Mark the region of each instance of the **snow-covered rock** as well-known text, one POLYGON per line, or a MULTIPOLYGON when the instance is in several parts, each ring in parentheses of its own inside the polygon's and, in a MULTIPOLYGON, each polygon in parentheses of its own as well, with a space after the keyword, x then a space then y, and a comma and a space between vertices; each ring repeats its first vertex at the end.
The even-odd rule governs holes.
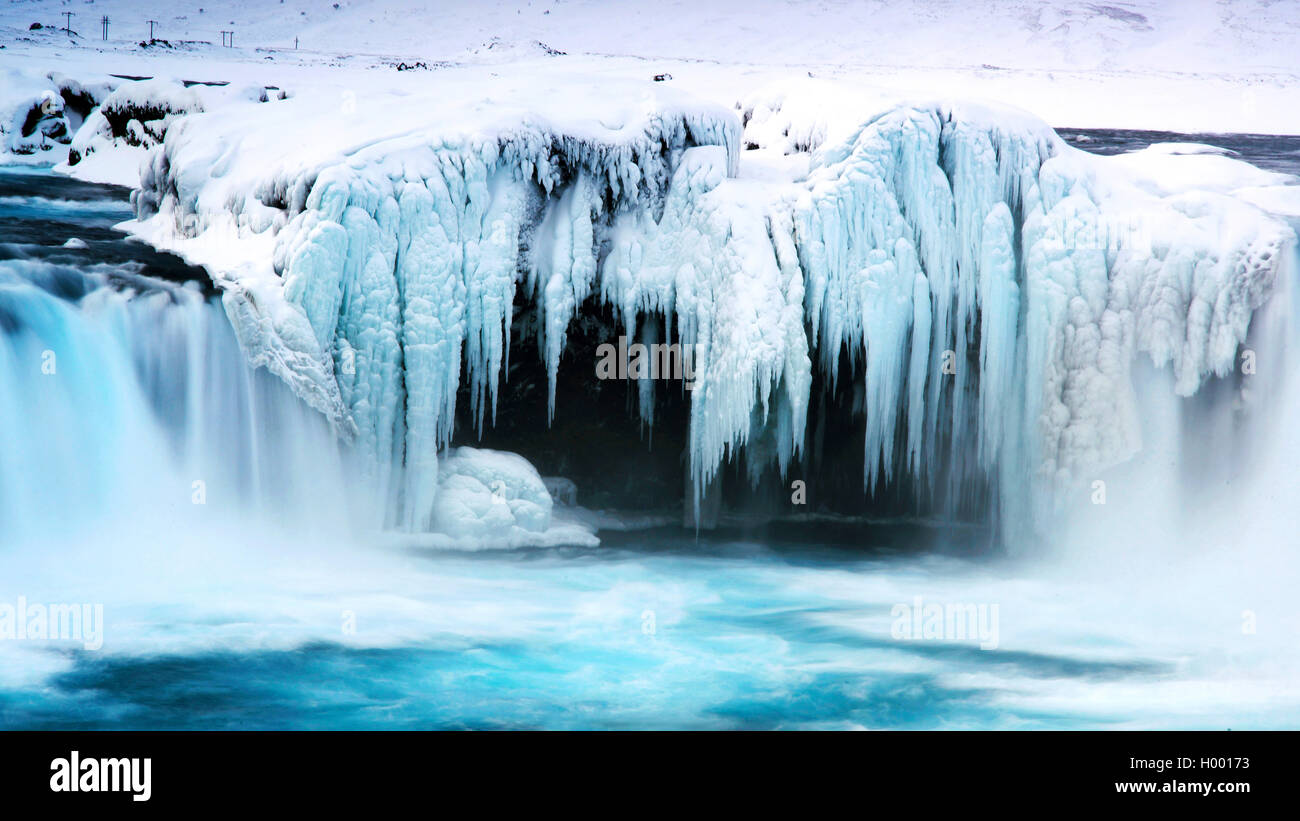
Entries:
POLYGON ((161 143, 169 126, 176 118, 203 110, 203 105, 197 93, 176 82, 164 80, 127 81, 111 92, 86 119, 73 140, 68 153, 68 166, 76 166, 84 162, 105 163, 105 156, 94 158, 95 154, 112 155, 107 160, 114 168, 90 175, 97 179, 134 186, 138 184, 139 165, 149 149, 161 143))
POLYGON ((81 83, 58 72, 41 73, 24 68, 0 69, 0 162, 61 163, 67 156, 69 146, 84 117, 110 93, 112 84, 104 81, 81 83))
POLYGON ((9 154, 19 156, 38 155, 41 160, 48 161, 47 156, 40 156, 72 141, 72 127, 66 115, 64 103, 57 84, 49 77, 9 68, 0 74, 0 80, 5 86, 4 93, 0 95, 0 155, 9 154))
POLYGON ((569 521, 552 528, 552 499, 545 483, 531 464, 521 456, 504 451, 459 447, 450 450, 440 462, 437 492, 432 505, 429 529, 444 538, 431 543, 436 546, 478 549, 484 548, 563 545, 595 546, 598 542, 588 529, 569 521))
POLYGON ((536 470, 522 457, 508 452, 462 447, 452 449, 440 465, 439 490, 434 503, 432 518, 434 529, 452 536, 483 537, 517 527, 525 531, 542 532, 549 526, 552 503, 550 495, 536 470))

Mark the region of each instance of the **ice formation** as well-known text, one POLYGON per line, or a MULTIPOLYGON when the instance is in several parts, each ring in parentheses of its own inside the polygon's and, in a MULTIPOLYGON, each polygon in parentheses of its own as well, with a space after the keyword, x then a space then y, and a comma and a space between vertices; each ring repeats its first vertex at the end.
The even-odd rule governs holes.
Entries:
POLYGON ((462 447, 451 449, 440 465, 438 490, 432 513, 432 530, 457 538, 481 539, 518 530, 535 533, 547 531, 551 520, 552 500, 544 483, 531 464, 516 454, 500 451, 462 447))
MULTIPOLYGON (((1049 127, 1015 111, 938 103, 884 107, 812 152, 806 179, 769 184, 741 176, 742 124, 734 112, 639 88, 626 104, 594 100, 592 110, 551 116, 494 102, 494 117, 430 128, 409 101, 398 114, 387 139, 353 127, 328 140, 306 138, 308 102, 276 102, 253 118, 192 116, 175 123, 143 173, 136 232, 210 266, 250 361, 268 366, 358 442, 367 477, 386 501, 390 526, 427 532, 444 516, 438 460, 451 438, 463 362, 477 425, 491 421, 510 346, 511 308, 517 290, 540 305, 551 405, 570 320, 593 299, 611 305, 630 339, 658 332, 694 348, 695 383, 690 393, 690 468, 697 497, 724 462, 743 454, 754 477, 774 462, 783 475, 800 456, 815 371, 833 381, 843 356, 865 377, 864 493, 904 473, 935 498, 958 499, 976 482, 994 483, 1004 512, 1020 526, 1043 520, 1057 491, 1129 457, 1140 445, 1129 367, 1140 352, 1173 369, 1180 395, 1231 369, 1255 310, 1267 299, 1295 241, 1291 228, 1231 194, 1232 186, 1267 185, 1252 167, 1215 154, 1159 152, 1158 163, 1086 155, 1063 144, 1049 127)), ((643 416, 651 417, 653 383, 641 383, 643 416)), ((801 139, 817 143, 826 129, 807 128, 801 139)))
MULTIPOLYGON (((1229 373, 1253 312, 1266 299, 1295 235, 1287 226, 1225 195, 1203 190, 1206 165, 1179 167, 1194 186, 1165 173, 1161 188, 1143 163, 1084 155, 1065 146, 1045 127, 974 109, 902 108, 879 116, 843 144, 824 147, 800 207, 799 247, 808 281, 808 316, 828 373, 844 346, 865 356, 867 387, 866 485, 904 468, 925 481, 950 457, 946 473, 952 492, 977 475, 1001 476, 1005 504, 1048 502, 1052 491, 1126 459, 1140 446, 1128 368, 1137 352, 1148 353, 1157 366, 1172 363, 1180 395, 1191 395, 1205 376, 1229 373), (1132 163, 1127 173, 1114 173, 1115 162, 1132 163)), ((1263 173, 1234 162, 1235 179, 1263 173)))

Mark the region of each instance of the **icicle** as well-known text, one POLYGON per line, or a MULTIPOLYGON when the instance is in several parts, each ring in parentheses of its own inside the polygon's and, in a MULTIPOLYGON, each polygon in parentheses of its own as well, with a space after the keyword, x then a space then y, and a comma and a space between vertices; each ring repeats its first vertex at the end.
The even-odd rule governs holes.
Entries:
POLYGON ((537 243, 534 247, 534 270, 542 285, 542 302, 544 321, 542 346, 548 381, 548 424, 554 419, 556 382, 560 358, 565 347, 567 327, 592 289, 596 274, 596 259, 593 211, 599 208, 599 200, 587 175, 580 172, 573 184, 552 204, 537 231, 537 243))

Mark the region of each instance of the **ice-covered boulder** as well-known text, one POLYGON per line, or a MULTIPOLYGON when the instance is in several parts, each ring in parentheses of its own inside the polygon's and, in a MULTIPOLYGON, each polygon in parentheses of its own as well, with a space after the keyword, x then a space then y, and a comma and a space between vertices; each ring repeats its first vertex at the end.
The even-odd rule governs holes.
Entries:
POLYGON ((439 465, 438 487, 432 506, 430 530, 442 537, 431 544, 444 547, 473 548, 540 546, 561 544, 591 546, 597 543, 589 530, 570 522, 552 527, 552 499, 545 482, 527 460, 515 453, 467 447, 449 449, 439 465))
POLYGON ((45 90, 37 97, 15 107, 3 129, 9 151, 21 155, 50 150, 57 143, 69 143, 72 137, 69 124, 64 112, 64 101, 51 90, 45 90))
POLYGON ((439 466, 439 484, 431 519, 434 530, 456 537, 484 538, 508 533, 514 528, 532 532, 544 532, 550 524, 552 500, 539 474, 525 458, 509 452, 462 447, 450 450, 439 466))
POLYGON ((66 147, 73 139, 73 131, 96 101, 109 92, 105 84, 89 84, 84 87, 75 81, 56 73, 45 74, 10 68, 0 71, 0 154, 9 153, 20 157, 34 154, 47 163, 54 149, 66 147))

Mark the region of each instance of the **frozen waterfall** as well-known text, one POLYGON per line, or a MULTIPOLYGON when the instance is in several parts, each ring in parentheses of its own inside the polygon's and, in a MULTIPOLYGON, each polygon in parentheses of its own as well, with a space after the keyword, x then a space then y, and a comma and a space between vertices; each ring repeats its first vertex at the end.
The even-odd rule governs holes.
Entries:
MULTIPOLYGON (((994 486, 1004 526, 1024 531, 1046 522, 1061 495, 1142 448, 1132 370, 1140 355, 1172 372, 1177 395, 1193 395, 1207 378, 1232 373, 1256 310, 1270 298, 1295 254, 1295 232, 1199 173, 1228 162, 1239 177, 1265 173, 1222 156, 1163 157, 1144 165, 1081 154, 1045 125, 1018 112, 961 104, 907 104, 884 108, 813 151, 807 177, 765 185, 742 174, 742 123, 736 112, 640 89, 626 100, 552 114, 499 105, 492 119, 430 127, 410 105, 398 114, 363 100, 356 119, 371 126, 395 117, 388 139, 356 127, 328 140, 298 140, 312 125, 310 100, 278 101, 245 116, 194 114, 174 124, 144 172, 134 231, 209 268, 250 363, 267 366, 359 446, 362 475, 385 506, 388 525, 414 532, 430 529, 438 490, 438 456, 452 440, 458 390, 466 381, 476 426, 492 424, 511 346, 512 306, 522 298, 543 315, 540 343, 553 415, 557 369, 595 364, 564 361, 569 324, 592 305, 608 305, 633 340, 658 328, 694 352, 694 383, 689 393, 689 465, 696 502, 725 462, 743 460, 753 480, 770 470, 787 477, 804 454, 811 392, 819 379, 833 385, 844 361, 865 386, 856 413, 865 429, 863 497, 885 482, 906 475, 919 493, 953 506, 982 486, 994 486)), ((644 421, 653 425, 653 392, 684 387, 640 383, 644 421)))

